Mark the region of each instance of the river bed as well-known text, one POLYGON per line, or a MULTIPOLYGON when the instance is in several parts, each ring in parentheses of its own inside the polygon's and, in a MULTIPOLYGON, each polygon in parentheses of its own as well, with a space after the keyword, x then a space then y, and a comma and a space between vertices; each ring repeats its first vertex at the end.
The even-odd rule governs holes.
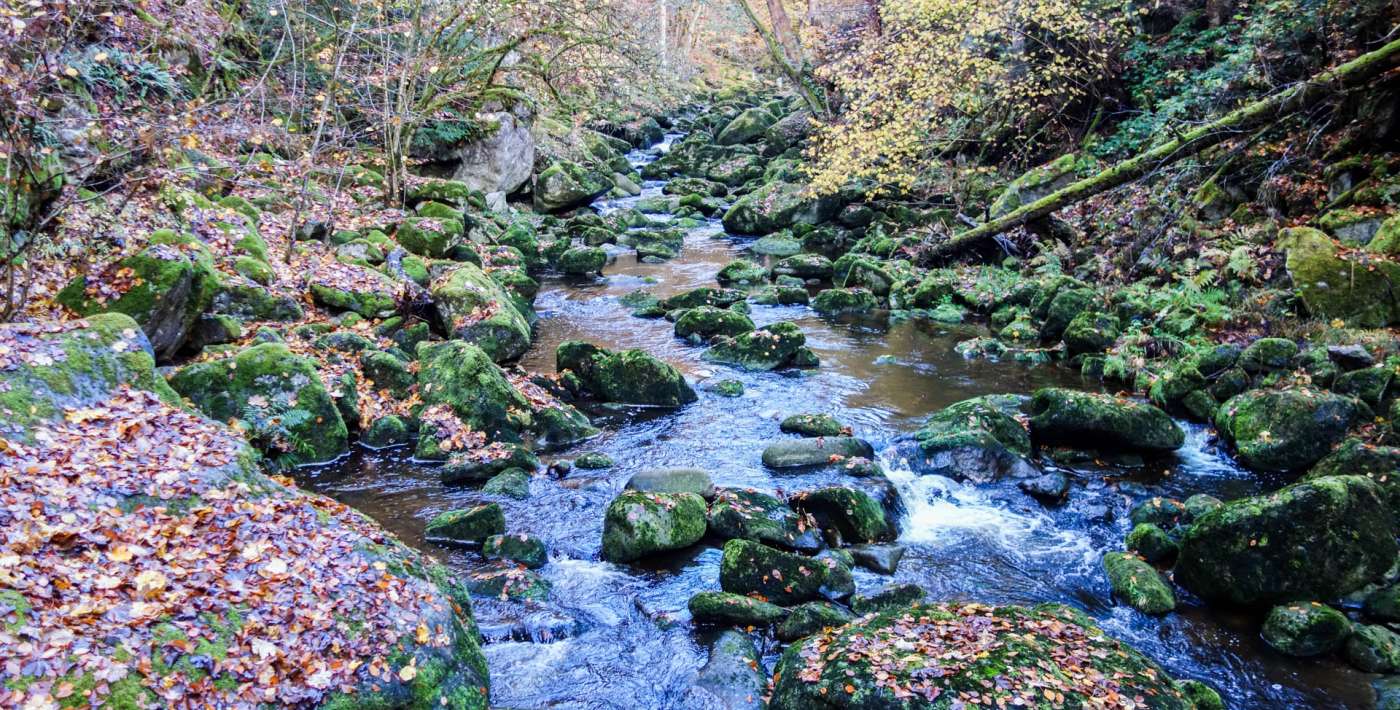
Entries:
MULTIPOLYGON (((424 524, 440 511, 496 500, 505 509, 508 531, 533 533, 547 543, 552 559, 541 571, 553 590, 543 604, 473 600, 490 667, 492 706, 527 708, 694 708, 689 688, 707 656, 709 633, 691 628, 685 603, 697 591, 718 590, 719 548, 709 544, 637 567, 598 561, 604 509, 633 473, 657 466, 707 469, 717 485, 792 492, 836 481, 836 474, 779 474, 764 468, 759 457, 766 444, 781 437, 779 419, 797 413, 829 412, 873 444, 900 498, 900 543, 909 548, 893 578, 856 569, 857 586, 864 592, 894 581, 918 583, 932 600, 973 600, 990 603, 1062 602, 1084 609, 1106 629, 1164 665, 1176 677, 1206 680, 1235 708, 1362 708, 1371 706, 1370 677, 1332 660, 1292 660, 1272 652, 1258 637, 1259 619, 1208 610, 1187 597, 1174 614, 1155 619, 1114 603, 1098 561, 1103 552, 1121 549, 1132 504, 1153 495, 1238 497, 1267 488, 1215 448, 1207 429, 1183 422, 1188 444, 1171 459, 1136 468, 1091 467, 1066 470, 1073 484, 1066 504, 1047 508, 1009 485, 980 487, 912 473, 893 456, 892 442, 939 408, 969 397, 992 393, 1029 393, 1042 385, 1100 389, 1103 384, 1058 366, 965 359, 953 350, 958 341, 986 333, 983 327, 910 320, 821 318, 805 306, 753 307, 751 317, 759 326, 787 319, 801 326, 822 367, 803 373, 749 373, 704 363, 699 347, 674 337, 671 322, 634 318, 618 298, 642 287, 660 296, 715 284, 714 275, 753 240, 727 236, 717 221, 690 231, 680 258, 659 264, 640 264, 631 250, 620 250, 601 278, 581 281, 545 277, 535 306, 541 317, 534 346, 520 364, 527 370, 553 373, 555 345, 578 338, 611 349, 641 348, 675 365, 696 383, 700 401, 678 410, 638 408, 590 410, 604 434, 582 445, 541 456, 546 462, 571 459, 583 451, 602 451, 616 462, 611 469, 534 477, 528 500, 489 495, 474 487, 444 487, 433 467, 415 464, 408 449, 356 453, 334 465, 302 471, 303 484, 363 511, 409 543, 464 573, 482 564, 476 553, 434 546, 421 538, 424 524), (746 394, 732 399, 705 390, 705 379, 739 379, 746 394)), ((601 201, 594 206, 605 213, 643 198, 601 201)), ((657 148, 628 156, 640 165, 668 146, 674 135, 657 148)), ((759 643, 771 668, 779 647, 768 637, 759 643)), ((648 182, 641 197, 660 195, 661 183, 648 182)))

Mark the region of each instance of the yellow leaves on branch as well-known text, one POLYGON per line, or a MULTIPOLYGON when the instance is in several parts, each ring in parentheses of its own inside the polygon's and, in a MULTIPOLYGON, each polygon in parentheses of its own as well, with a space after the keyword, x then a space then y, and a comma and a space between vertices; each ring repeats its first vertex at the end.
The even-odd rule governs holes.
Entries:
POLYGON ((972 149, 995 133, 1037 128, 1084 93, 1092 82, 1106 73, 1112 47, 1125 36, 1123 19, 1086 0, 905 0, 882 3, 883 35, 869 38, 855 51, 820 70, 847 102, 841 121, 818 129, 812 151, 811 183, 817 191, 831 194, 852 180, 865 180, 887 189, 909 189, 926 170, 928 157, 951 150, 972 149))

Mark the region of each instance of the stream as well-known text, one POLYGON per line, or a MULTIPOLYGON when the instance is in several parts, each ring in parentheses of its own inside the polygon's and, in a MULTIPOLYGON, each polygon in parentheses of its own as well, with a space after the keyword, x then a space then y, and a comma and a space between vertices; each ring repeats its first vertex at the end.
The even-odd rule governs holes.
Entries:
MULTIPOLYGON (((764 446, 781 437, 779 419, 797 413, 830 413, 873 444, 900 497, 900 543, 909 548, 893 578, 856 568, 857 587, 864 593, 894 581, 921 584, 931 600, 973 600, 989 603, 1061 602, 1084 609, 1107 631, 1139 648, 1179 678, 1204 679, 1234 708, 1363 708, 1372 705, 1371 677, 1334 660, 1294 660, 1272 652, 1258 636, 1259 619, 1208 609, 1186 596, 1175 613, 1156 619, 1115 604, 1098 560, 1104 552, 1121 549, 1131 507, 1143 498, 1208 493, 1227 500, 1268 487, 1215 449, 1208 430, 1186 422, 1187 444, 1174 457, 1139 467, 1079 466, 1065 470, 1073 484, 1066 504, 1047 508, 1009 485, 972 486, 936 476, 918 477, 893 458, 893 439, 916 428, 927 415, 959 400, 988 393, 1028 393, 1042 386, 1102 387, 1065 367, 965 359, 953 350, 958 341, 986 333, 984 327, 911 320, 825 319, 804 306, 754 306, 750 317, 760 326, 787 319, 800 325, 822 366, 805 373, 748 373, 702 362, 703 348, 675 338, 670 321, 633 318, 618 297, 643 287, 662 297, 715 282, 716 271, 744 253, 749 238, 730 237, 715 220, 689 232, 680 257, 662 264, 641 264, 632 250, 618 247, 602 278, 581 281, 545 277, 536 304, 541 319, 533 348, 520 364, 529 371, 553 372, 555 346, 564 340, 583 339, 610 349, 640 348, 680 368, 696 385, 699 401, 678 410, 636 408, 591 410, 603 435, 582 445, 541 456, 547 463, 598 450, 616 461, 612 469, 535 476, 525 501, 486 494, 473 487, 443 487, 434 468, 413 463, 410 449, 356 453, 334 464, 301 472, 302 484, 369 514, 405 541, 464 573, 483 563, 474 552, 435 546, 422 540, 423 525, 440 511, 496 500, 505 510, 508 531, 533 533, 546 542, 552 559, 540 572, 554 587, 543 604, 473 599, 474 610, 486 642, 494 708, 697 708, 689 690, 707 655, 711 632, 691 628, 685 604, 694 592, 718 589, 720 550, 709 541, 690 550, 633 567, 598 561, 604 509, 633 474, 652 467, 696 467, 709 471, 716 485, 792 492, 840 481, 839 473, 773 473, 759 462, 764 446), (746 394, 730 399, 706 390, 706 379, 739 379, 746 394)), ((662 182, 647 182, 642 197, 599 201, 594 207, 603 213, 661 193, 662 182)), ((673 134, 657 147, 628 155, 635 165, 645 164, 681 136, 673 134)), ((770 669, 780 647, 767 636, 759 642, 770 669)))

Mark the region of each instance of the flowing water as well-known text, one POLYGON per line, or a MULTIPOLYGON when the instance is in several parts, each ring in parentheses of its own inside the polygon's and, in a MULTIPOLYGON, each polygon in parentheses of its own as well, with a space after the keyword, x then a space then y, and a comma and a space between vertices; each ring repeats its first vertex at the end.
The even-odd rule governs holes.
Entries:
MULTIPOLYGON (((443 487, 432 467, 415 464, 407 450, 356 454, 336 465, 304 471, 304 484, 365 512, 407 541, 465 574, 481 562, 474 552, 434 547, 422 539, 423 524, 440 511, 493 500, 504 507, 509 531, 539 535, 552 557, 540 573, 553 584, 550 597, 542 604, 473 600, 491 672, 493 706, 526 708, 695 708, 688 691, 707 656, 708 634, 687 624, 686 602, 694 592, 718 589, 719 550, 711 544, 635 567, 598 561, 604 509, 633 473, 652 467, 698 467, 709 471, 717 485, 795 491, 838 481, 839 474, 780 474, 764 469, 759 457, 784 415, 829 412, 874 444, 900 498, 900 543, 909 547, 893 579, 856 569, 857 586, 864 592, 894 581, 918 583, 933 600, 974 600, 993 603, 1061 602, 1074 605, 1181 677, 1206 680, 1235 708, 1369 707, 1369 677, 1332 660, 1295 661, 1271 652, 1258 637, 1259 618, 1227 615, 1186 599, 1177 612, 1157 620, 1115 603, 1098 563, 1101 553, 1121 548, 1131 505, 1151 495, 1186 496, 1200 491, 1226 498, 1257 492, 1264 486, 1214 448, 1207 430, 1189 424, 1187 445, 1172 459, 1134 468, 1073 468, 1068 503, 1048 509, 1010 486, 973 486, 934 476, 918 477, 893 458, 891 442, 932 412, 961 399, 988 393, 1027 393, 1044 386, 1099 387, 1058 366, 967 360, 953 351, 956 342, 984 332, 978 325, 821 318, 805 307, 754 307, 751 317, 759 325, 790 319, 801 326, 823 365, 807 373, 746 373, 702 362, 702 348, 673 337, 671 322, 633 318, 618 298, 641 287, 663 296, 714 283, 714 275, 751 241, 726 235, 717 221, 689 233, 681 257, 660 265, 640 264, 631 250, 620 250, 602 278, 585 281, 544 280, 536 305, 541 318, 534 347, 521 364, 530 371, 553 372, 555 345, 580 338, 610 349, 641 348, 676 365, 699 385, 700 401, 679 410, 635 408, 593 410, 601 437, 543 458, 568 460, 582 451, 603 451, 616 462, 611 469, 536 476, 526 501, 485 494, 473 487, 443 487), (709 379, 740 379, 746 394, 730 399, 704 390, 709 379)), ((659 147, 628 156, 639 165, 667 148, 674 135, 659 147)), ((631 198, 596 203, 603 213, 636 202, 631 198)), ((646 183, 643 198, 660 194, 661 183, 646 183)), ((765 640, 769 671, 779 649, 765 640)))

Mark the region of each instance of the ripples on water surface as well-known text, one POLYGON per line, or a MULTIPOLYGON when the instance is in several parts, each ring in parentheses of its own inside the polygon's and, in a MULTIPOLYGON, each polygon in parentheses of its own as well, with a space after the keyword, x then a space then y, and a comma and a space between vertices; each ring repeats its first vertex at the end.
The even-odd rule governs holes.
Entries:
MULTIPOLYGON (((676 365, 692 379, 731 378, 744 382, 745 396, 733 400, 700 390, 700 401, 676 412, 648 409, 594 411, 606 433, 582 446, 543 457, 566 460, 585 450, 603 451, 617 463, 609 470, 532 479, 530 499, 520 501, 440 484, 434 469, 411 463, 406 452, 358 453, 334 466, 306 472, 307 484, 373 516, 405 540, 465 572, 480 561, 472 553, 429 546, 421 537, 422 526, 437 512, 493 499, 504 507, 509 531, 534 533, 545 541, 553 557, 542 573, 554 587, 542 605, 473 600, 491 670, 493 705, 505 707, 612 708, 693 707, 687 693, 695 672, 706 661, 708 634, 689 628, 685 606, 693 592, 718 589, 719 549, 705 546, 637 567, 598 562, 603 510, 632 474, 651 467, 682 466, 708 469, 717 485, 793 491, 833 482, 832 474, 775 474, 764 469, 759 458, 765 443, 780 437, 778 419, 799 412, 829 412, 874 443, 902 501, 901 542, 909 547, 893 580, 919 583, 934 600, 959 599, 998 603, 1064 602, 1086 610, 1112 633, 1134 644, 1178 676, 1208 680, 1234 708, 1363 707, 1369 703, 1368 677, 1329 661, 1294 661, 1272 654, 1257 637, 1257 618, 1233 618, 1184 602, 1179 612, 1154 620, 1114 604, 1097 562, 1102 552, 1121 548, 1131 504, 1153 494, 1180 496, 1204 492, 1227 498, 1255 492, 1259 484, 1212 448, 1206 429, 1188 424, 1188 444, 1173 460, 1152 470, 1076 470, 1068 504, 1047 509, 1009 486, 967 486, 944 478, 915 476, 891 457, 890 442, 935 410, 962 399, 988 393, 1027 393, 1046 385, 1096 387, 1065 368, 965 360, 952 350, 958 341, 982 332, 977 326, 822 319, 805 307, 754 307, 751 316, 758 326, 789 319, 801 325, 823 366, 809 373, 745 373, 701 362, 700 349, 674 337, 669 321, 633 319, 617 298, 642 287, 663 296, 714 283, 715 272, 741 254, 746 240, 731 238, 714 222, 689 234, 681 257, 665 264, 639 265, 633 252, 620 252, 603 279, 581 282, 545 279, 536 304, 541 319, 534 348, 520 364, 532 371, 553 372, 556 344, 581 338, 611 349, 642 348, 676 365)), ((857 569, 857 584, 865 591, 892 580, 857 569)), ((628 204, 635 199, 600 202, 602 212, 628 204)), ((660 183, 647 183, 644 196, 660 194, 660 183)), ((778 649, 770 643, 764 650, 770 667, 778 649)))

